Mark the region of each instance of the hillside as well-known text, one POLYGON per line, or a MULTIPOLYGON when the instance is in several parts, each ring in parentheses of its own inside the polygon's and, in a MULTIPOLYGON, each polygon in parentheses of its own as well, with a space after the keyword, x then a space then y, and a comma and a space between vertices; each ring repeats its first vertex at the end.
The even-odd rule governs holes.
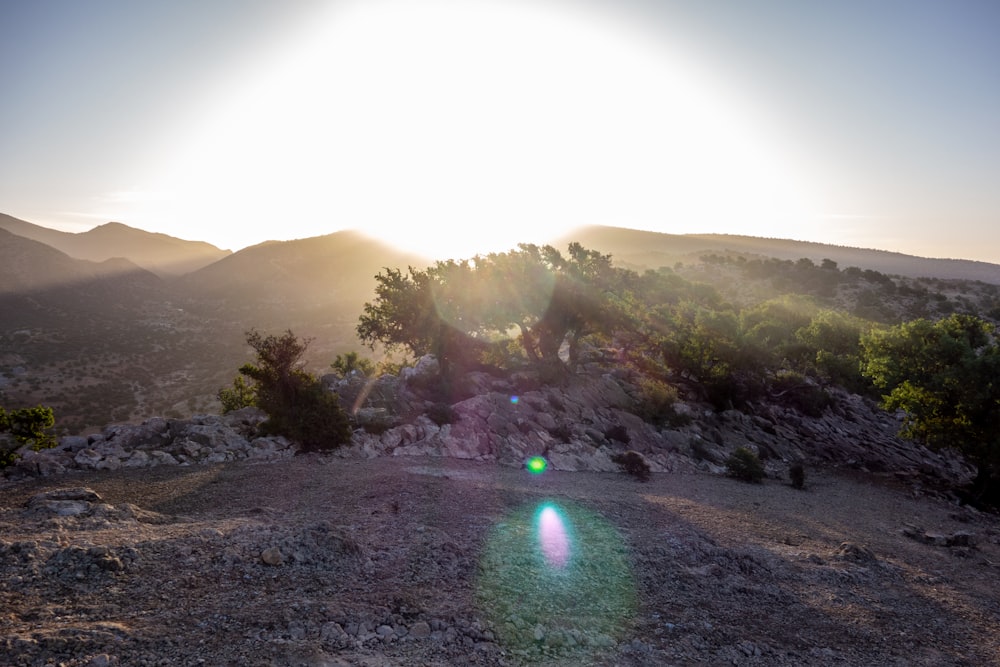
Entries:
MULTIPOLYGON (((75 259, 51 247, 0 229, 0 340, 0 395, 8 408, 44 404, 55 408, 62 432, 78 433, 101 428, 108 422, 163 416, 179 417, 219 409, 214 395, 249 357, 244 335, 251 327, 271 334, 290 329, 300 336, 313 339, 308 356, 309 370, 323 374, 336 354, 362 349, 354 331, 364 302, 373 296, 374 275, 386 267, 426 266, 426 261, 351 231, 307 239, 267 243, 242 250, 180 278, 160 279, 123 259, 96 263, 75 259)), ((785 296, 795 296, 878 323, 894 323, 918 317, 940 317, 957 312, 971 312, 1000 321, 1000 292, 995 284, 965 280, 895 277, 845 262, 831 271, 824 264, 718 252, 712 260, 700 241, 676 237, 687 243, 681 266, 668 261, 682 279, 711 286, 739 310, 785 296)), ((652 261, 664 258, 655 250, 668 236, 607 228, 584 230, 580 240, 630 266, 650 248, 652 261)))
POLYGON ((118 223, 107 223, 82 233, 68 233, 39 226, 4 214, 0 214, 0 228, 16 235, 43 243, 63 252, 71 257, 99 262, 114 258, 126 258, 135 264, 161 276, 177 276, 199 269, 228 255, 229 251, 219 249, 205 242, 181 240, 164 234, 147 232, 118 223))
POLYGON ((740 254, 745 256, 794 260, 806 257, 817 263, 828 258, 842 267, 854 267, 913 278, 934 278, 946 280, 971 280, 1000 285, 1000 265, 968 260, 924 258, 886 251, 854 248, 819 243, 718 234, 694 234, 678 235, 600 226, 582 227, 555 242, 559 247, 576 240, 587 248, 595 248, 610 254, 622 265, 637 269, 656 269, 663 266, 672 267, 676 264, 697 262, 703 254, 740 254))

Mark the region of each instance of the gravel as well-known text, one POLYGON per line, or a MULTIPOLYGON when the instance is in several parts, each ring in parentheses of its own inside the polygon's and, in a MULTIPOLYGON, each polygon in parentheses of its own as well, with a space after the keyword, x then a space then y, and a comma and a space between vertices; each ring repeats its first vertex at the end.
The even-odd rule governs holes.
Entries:
POLYGON ((756 486, 709 474, 661 473, 645 484, 616 473, 548 472, 539 476, 490 464, 439 458, 348 459, 311 454, 284 461, 99 471, 2 483, 0 495, 0 665, 283 665, 384 667, 398 665, 973 665, 1000 664, 1000 520, 921 494, 886 477, 809 469, 805 491, 771 478, 756 486))

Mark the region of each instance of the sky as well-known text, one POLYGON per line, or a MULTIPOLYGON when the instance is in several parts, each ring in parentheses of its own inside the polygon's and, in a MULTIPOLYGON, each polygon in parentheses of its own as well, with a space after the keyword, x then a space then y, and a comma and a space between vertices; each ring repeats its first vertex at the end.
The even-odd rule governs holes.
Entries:
POLYGON ((419 252, 459 258, 553 238, 580 224, 602 224, 672 233, 721 233, 801 240, 1000 263, 1000 13, 1000 3, 990 0, 349 0, 170 0, 0 0, 0 211, 34 223, 76 233, 110 221, 236 250, 253 244, 358 229, 419 252))

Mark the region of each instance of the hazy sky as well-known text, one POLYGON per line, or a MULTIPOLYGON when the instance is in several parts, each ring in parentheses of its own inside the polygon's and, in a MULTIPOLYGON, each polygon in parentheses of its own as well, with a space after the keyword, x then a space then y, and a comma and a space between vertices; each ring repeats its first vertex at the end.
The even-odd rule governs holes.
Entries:
POLYGON ((0 0, 0 212, 71 232, 111 221, 235 249, 265 240, 305 237, 358 227, 423 252, 435 248, 456 257, 543 239, 579 224, 606 224, 676 233, 717 232, 788 238, 1000 262, 1000 3, 993 0, 684 0, 365 0, 336 2, 235 0, 0 0))

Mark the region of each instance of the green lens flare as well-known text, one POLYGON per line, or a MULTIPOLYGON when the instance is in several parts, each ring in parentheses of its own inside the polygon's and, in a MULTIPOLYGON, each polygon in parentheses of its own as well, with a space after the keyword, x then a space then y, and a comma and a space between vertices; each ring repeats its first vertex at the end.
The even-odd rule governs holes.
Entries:
POLYGON ((547 468, 548 464, 544 457, 539 456, 535 456, 528 459, 525 464, 528 471, 533 474, 537 475, 543 473, 547 468))

